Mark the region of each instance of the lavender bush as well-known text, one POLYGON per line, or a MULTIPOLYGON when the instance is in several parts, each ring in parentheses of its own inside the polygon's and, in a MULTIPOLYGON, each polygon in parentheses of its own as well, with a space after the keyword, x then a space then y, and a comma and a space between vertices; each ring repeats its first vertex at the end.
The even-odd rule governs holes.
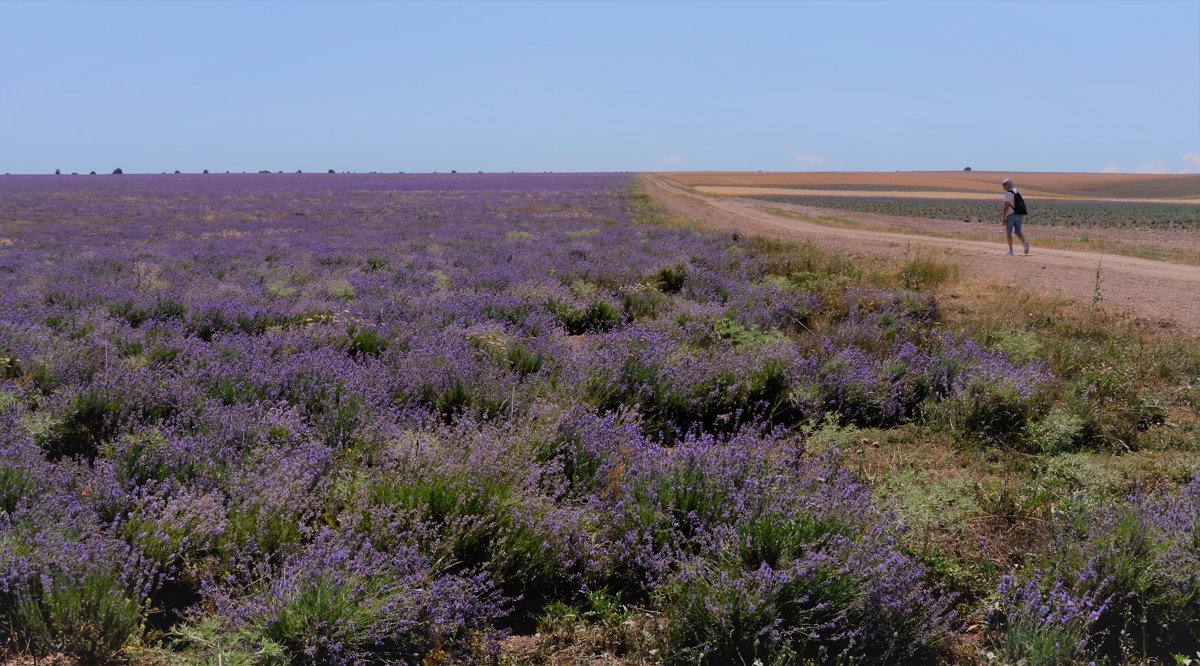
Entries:
MULTIPOLYGON (((656 594, 672 619, 670 642, 675 650, 672 659, 681 663, 727 663, 754 658, 775 664, 820 660, 851 661, 863 663, 919 663, 929 661, 957 624, 953 597, 934 585, 925 566, 902 552, 897 539, 900 528, 872 509, 868 491, 833 458, 794 465, 790 474, 776 472, 758 483, 743 479, 739 489, 717 499, 732 504, 728 520, 704 530, 704 556, 688 557, 656 594)), ((724 456, 710 455, 713 477, 719 469, 747 469, 724 456)), ((693 511, 687 517, 703 525, 702 516, 693 511)))
POLYGON ((1092 511, 1078 510, 1065 516, 1058 525, 1054 545, 1024 576, 1006 576, 1001 582, 991 620, 999 632, 999 647, 1013 660, 1025 659, 1042 663, 1074 663, 1081 659, 1170 659, 1173 654, 1185 654, 1200 641, 1200 520, 1200 475, 1177 495, 1138 493, 1122 505, 1092 511))
POLYGON ((309 544, 274 566, 264 563, 207 583, 202 592, 231 633, 239 634, 252 642, 270 642, 281 647, 295 664, 418 663, 433 650, 456 651, 458 641, 504 613, 503 602, 486 574, 444 575, 411 548, 398 548, 382 553, 360 535, 322 532, 309 544))

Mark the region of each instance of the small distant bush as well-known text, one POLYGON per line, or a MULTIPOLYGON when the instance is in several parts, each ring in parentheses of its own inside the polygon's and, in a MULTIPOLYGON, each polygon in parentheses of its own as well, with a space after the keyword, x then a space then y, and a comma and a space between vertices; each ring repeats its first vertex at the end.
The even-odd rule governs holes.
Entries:
POLYGON ((186 333, 205 341, 211 341, 216 334, 237 330, 236 322, 219 309, 214 308, 198 313, 194 313, 189 317, 184 329, 186 333))
POLYGON ((1042 356, 1043 344, 1036 333, 1026 328, 1017 328, 1011 330, 1003 331, 991 346, 998 351, 1002 352, 1014 363, 1024 364, 1033 362, 1042 356))
POLYGON ((0 516, 12 513, 20 501, 33 495, 35 488, 32 480, 27 473, 18 469, 5 467, 0 469, 0 516))
POLYGON ((85 392, 72 400, 61 415, 52 421, 44 431, 35 434, 35 440, 42 448, 47 458, 53 461, 65 458, 92 460, 97 456, 100 445, 108 440, 117 432, 124 407, 120 396, 111 396, 102 391, 85 392))
POLYGON ((901 267, 900 276, 901 283, 908 288, 919 289, 930 289, 947 282, 957 280, 960 272, 958 265, 927 256, 921 256, 919 252, 916 257, 905 262, 901 267))
POLYGON ((623 321, 623 316, 620 310, 605 301, 594 301, 581 309, 558 301, 551 300, 547 304, 548 309, 569 334, 576 335, 587 333, 608 331, 617 327, 623 321))
POLYGON ((682 290, 683 285, 687 278, 687 272, 685 267, 681 264, 671 267, 661 268, 654 276, 653 282, 655 286, 665 293, 678 293, 682 290))
POLYGON ((1111 451, 1137 450, 1141 434, 1152 427, 1165 423, 1166 413, 1162 407, 1148 402, 1139 391, 1139 382, 1130 366, 1105 363, 1097 363, 1085 367, 1071 378, 1068 395, 1062 401, 1066 409, 1083 421, 1077 444, 1082 448, 1111 451))
POLYGON ((22 376, 24 372, 20 360, 15 356, 10 353, 8 354, 0 354, 0 379, 16 379, 22 376))
POLYGON ((121 168, 117 168, 113 170, 112 174, 115 175, 123 175, 123 171, 121 168))
POLYGON ((349 300, 355 296, 355 291, 350 282, 342 278, 338 278, 331 281, 327 286, 327 292, 332 297, 345 300, 349 300))
POLYGON ((669 297, 661 291, 645 285, 637 285, 622 294, 622 309, 632 320, 647 319, 653 319, 671 303, 669 297))
POLYGON ((542 367, 545 360, 543 354, 520 344, 514 344, 507 348, 505 361, 510 369, 523 377, 538 372, 542 367))
POLYGON ((1020 440, 1029 416, 1029 411, 1014 387, 979 382, 972 386, 967 395, 959 401, 961 407, 962 427, 968 434, 992 443, 1003 445, 1014 444, 1020 440))
POLYGON ((370 356, 377 357, 388 348, 388 339, 372 329, 361 329, 355 326, 350 326, 347 333, 346 339, 343 345, 352 358, 359 359, 370 356))
POLYGON ((1054 454, 1076 451, 1080 449, 1085 442, 1086 424, 1084 419, 1067 409, 1055 407, 1042 419, 1032 426, 1031 439, 1032 449, 1039 452, 1054 454))
POLYGON ((1023 447, 1028 444, 1027 428, 1032 420, 1039 414, 1042 407, 1042 400, 1040 396, 1023 393, 1018 387, 1002 381, 980 379, 975 381, 958 397, 952 402, 951 409, 956 417, 957 424, 967 437, 981 443, 1003 447, 1023 447))

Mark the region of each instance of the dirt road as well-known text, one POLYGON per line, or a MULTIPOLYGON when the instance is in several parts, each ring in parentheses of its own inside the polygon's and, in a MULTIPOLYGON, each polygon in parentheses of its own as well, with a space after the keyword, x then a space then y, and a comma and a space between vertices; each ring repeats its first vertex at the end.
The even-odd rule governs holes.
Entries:
MULTIPOLYGON (((1032 256, 1003 256, 1007 249, 1000 231, 995 242, 924 236, 914 234, 823 226, 766 210, 772 205, 758 200, 728 197, 716 198, 696 194, 661 176, 645 175, 646 192, 677 213, 718 228, 734 229, 747 233, 802 240, 850 256, 879 256, 896 259, 917 254, 940 257, 960 265, 964 277, 994 282, 995 288, 1032 290, 1090 304, 1096 292, 1097 272, 1099 266, 1102 305, 1116 312, 1125 312, 1156 326, 1200 334, 1200 267, 1079 251, 1037 248, 1035 238, 1032 256)), ((843 217, 855 219, 855 212, 838 212, 843 217)))

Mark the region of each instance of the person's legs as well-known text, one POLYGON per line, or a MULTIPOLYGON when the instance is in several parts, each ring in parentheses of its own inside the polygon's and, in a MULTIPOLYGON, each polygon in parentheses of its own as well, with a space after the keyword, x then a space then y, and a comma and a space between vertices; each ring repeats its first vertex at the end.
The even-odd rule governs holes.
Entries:
POLYGON ((1008 247, 1008 251, 1007 255, 1013 255, 1013 242, 1012 238, 1014 230, 1014 217, 1016 216, 1010 214, 1005 220, 1005 230, 1008 247))
MULTIPOLYGON (((1021 241, 1024 249, 1024 254, 1029 255, 1029 246, 1028 242, 1023 235, 1023 216, 1014 214, 1013 216, 1015 220, 1012 226, 1013 231, 1021 241)), ((1012 250, 1010 236, 1010 251, 1012 250)))

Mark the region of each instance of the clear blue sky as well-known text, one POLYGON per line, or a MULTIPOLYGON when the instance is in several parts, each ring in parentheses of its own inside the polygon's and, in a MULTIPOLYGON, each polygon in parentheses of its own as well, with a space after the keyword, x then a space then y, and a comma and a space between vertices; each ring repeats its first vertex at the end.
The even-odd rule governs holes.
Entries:
POLYGON ((920 170, 1127 171, 1200 172, 1200 0, 1157 2, 610 2, 340 2, 0 2, 0 172, 214 170, 500 171, 657 170, 920 170))

